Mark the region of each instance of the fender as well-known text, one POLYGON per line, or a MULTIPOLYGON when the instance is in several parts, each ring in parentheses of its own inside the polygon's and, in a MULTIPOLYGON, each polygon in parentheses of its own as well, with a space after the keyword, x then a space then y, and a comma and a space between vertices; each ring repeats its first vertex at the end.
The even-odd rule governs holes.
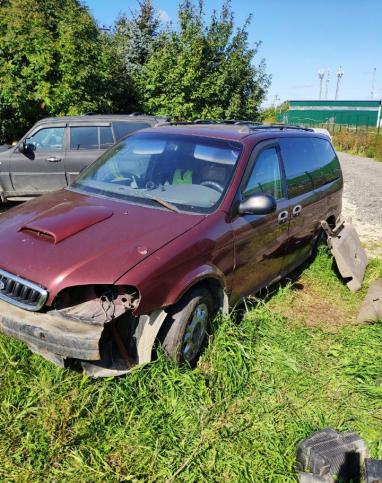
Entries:
POLYGON ((234 245, 233 234, 227 222, 225 213, 217 211, 175 240, 165 245, 159 250, 143 260, 114 283, 118 285, 127 285, 136 287, 140 294, 140 302, 133 315, 141 315, 148 314, 155 310, 163 309, 177 302, 187 290, 197 283, 205 279, 213 279, 224 289, 227 285, 227 277, 232 272, 234 265, 234 245))
POLYGON ((226 286, 224 274, 215 266, 209 264, 205 264, 196 267, 185 273, 174 273, 173 281, 177 282, 171 285, 156 283, 154 279, 150 277, 142 283, 136 285, 139 291, 141 300, 140 304, 134 312, 134 315, 141 315, 150 313, 155 310, 163 309, 178 302, 185 293, 198 283, 210 279, 216 280, 223 290, 226 286))
POLYGON ((226 283, 224 274, 216 267, 212 265, 206 264, 196 268, 183 276, 175 287, 168 294, 165 301, 165 306, 172 305, 178 302, 186 292, 187 292, 194 286, 204 280, 212 279, 216 280, 223 289, 226 287, 226 283))

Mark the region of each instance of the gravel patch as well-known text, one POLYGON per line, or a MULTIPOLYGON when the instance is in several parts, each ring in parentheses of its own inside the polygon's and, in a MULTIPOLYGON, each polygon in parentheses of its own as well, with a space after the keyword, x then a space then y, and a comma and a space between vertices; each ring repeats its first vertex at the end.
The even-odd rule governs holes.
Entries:
POLYGON ((371 256, 382 257, 382 163, 368 158, 342 153, 338 153, 344 177, 343 214, 346 218, 351 218, 369 255, 371 256))

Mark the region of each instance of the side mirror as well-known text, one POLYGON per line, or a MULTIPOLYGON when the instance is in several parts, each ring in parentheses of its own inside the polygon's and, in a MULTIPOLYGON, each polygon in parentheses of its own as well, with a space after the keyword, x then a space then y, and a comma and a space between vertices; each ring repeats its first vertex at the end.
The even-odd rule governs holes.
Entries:
POLYGON ((249 214, 254 215, 263 215, 272 213, 276 211, 277 207, 277 203, 274 197, 270 195, 266 194, 255 194, 240 203, 238 207, 238 213, 241 215, 249 214))
POLYGON ((20 150, 23 154, 30 155, 35 152, 35 146, 33 143, 29 143, 24 140, 21 144, 20 146, 20 150))

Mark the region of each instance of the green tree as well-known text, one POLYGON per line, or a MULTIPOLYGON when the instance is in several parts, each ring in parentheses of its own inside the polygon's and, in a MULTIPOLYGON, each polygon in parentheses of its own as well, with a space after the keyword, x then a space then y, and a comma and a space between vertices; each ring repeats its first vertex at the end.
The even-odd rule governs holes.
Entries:
POLYGON ((104 41, 94 20, 86 8, 77 0, 9 0, 0 2, 0 141, 15 139, 29 126, 42 117, 50 115, 73 114, 96 110, 106 110, 110 108, 109 93, 106 85, 110 79, 110 59, 104 46, 104 41))
POLYGON ((278 105, 273 105, 261 111, 260 116, 262 120, 263 121, 267 123, 273 123, 282 122, 283 116, 288 110, 289 109, 289 105, 287 101, 284 101, 284 102, 278 105))
POLYGON ((248 41, 248 28, 251 18, 240 28, 235 28, 233 15, 229 1, 224 4, 220 14, 214 12, 209 23, 205 22, 204 4, 201 0, 197 7, 191 0, 184 0, 180 5, 178 14, 179 31, 168 29, 160 34, 156 40, 155 48, 144 66, 140 80, 140 90, 146 112, 167 115, 177 119, 209 118, 213 119, 228 118, 257 119, 259 112, 259 107, 265 95, 270 79, 265 72, 265 64, 263 60, 256 65, 254 61, 260 43, 258 42, 250 49, 248 41))
POLYGON ((112 34, 109 38, 109 47, 113 61, 111 65, 112 71, 113 86, 111 90, 114 111, 123 112, 137 111, 142 109, 142 104, 139 89, 139 85, 143 67, 152 53, 155 40, 158 34, 160 21, 153 5, 152 0, 140 0, 138 11, 132 11, 129 16, 126 14, 121 14, 115 23, 112 34))

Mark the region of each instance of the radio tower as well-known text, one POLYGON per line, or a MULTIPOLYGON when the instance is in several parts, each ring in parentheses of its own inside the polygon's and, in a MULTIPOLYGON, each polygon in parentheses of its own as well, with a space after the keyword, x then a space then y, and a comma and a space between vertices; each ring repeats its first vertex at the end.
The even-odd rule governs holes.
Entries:
POLYGON ((374 67, 372 76, 371 93, 371 98, 373 101, 374 97, 374 93, 376 77, 376 67, 374 67))
POLYGON ((328 99, 328 92, 330 80, 330 69, 328 68, 326 72, 327 77, 326 80, 325 95, 325 99, 328 99))
POLYGON ((344 72, 341 66, 340 66, 337 72, 337 82, 336 89, 335 100, 338 100, 339 92, 340 82, 344 74, 344 72))
POLYGON ((321 69, 321 70, 318 71, 319 83, 319 100, 323 99, 322 98, 322 94, 323 80, 325 75, 325 71, 321 69))

